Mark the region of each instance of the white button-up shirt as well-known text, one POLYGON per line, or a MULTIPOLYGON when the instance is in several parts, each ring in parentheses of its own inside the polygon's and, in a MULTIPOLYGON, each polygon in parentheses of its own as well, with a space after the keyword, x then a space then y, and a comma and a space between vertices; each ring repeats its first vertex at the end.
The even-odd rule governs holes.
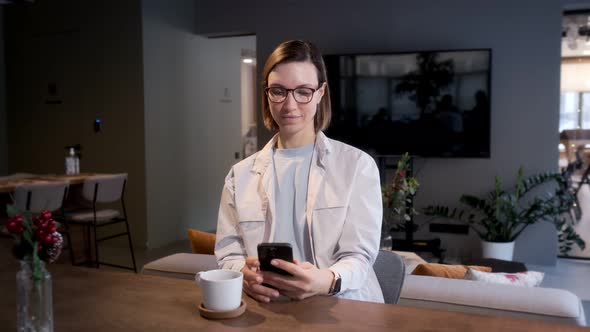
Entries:
MULTIPOLYGON (((380 181, 378 169, 372 157, 358 149, 343 143, 327 138, 322 132, 318 132, 309 175, 306 214, 314 265, 320 268, 328 268, 339 274, 342 280, 340 297, 375 302, 383 302, 382 293, 372 266, 378 254, 382 219, 382 205, 380 181)), ((275 229, 273 192, 272 149, 279 137, 275 135, 263 149, 233 166, 226 178, 220 202, 215 252, 220 267, 225 269, 242 270, 247 256, 257 256, 257 245, 262 242, 273 242, 275 229)))

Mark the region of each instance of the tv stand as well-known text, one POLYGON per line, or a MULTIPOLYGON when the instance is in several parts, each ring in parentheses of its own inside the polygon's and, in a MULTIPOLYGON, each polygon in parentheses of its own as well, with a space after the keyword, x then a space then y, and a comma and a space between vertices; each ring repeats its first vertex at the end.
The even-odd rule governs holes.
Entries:
MULTIPOLYGON (((396 239, 392 237, 392 250, 418 252, 429 252, 438 259, 442 263, 444 259, 444 252, 445 250, 440 247, 441 241, 439 238, 428 240, 415 240, 413 234, 416 228, 416 227, 413 221, 414 216, 410 212, 413 207, 413 196, 409 200, 406 204, 406 213, 410 215, 410 220, 405 221, 405 239, 396 239)), ((386 184, 386 171, 389 169, 397 169, 397 164, 392 165, 387 163, 388 156, 377 156, 382 186, 386 184)), ((408 169, 405 175, 409 177, 413 176, 413 157, 411 157, 408 164, 408 169)))

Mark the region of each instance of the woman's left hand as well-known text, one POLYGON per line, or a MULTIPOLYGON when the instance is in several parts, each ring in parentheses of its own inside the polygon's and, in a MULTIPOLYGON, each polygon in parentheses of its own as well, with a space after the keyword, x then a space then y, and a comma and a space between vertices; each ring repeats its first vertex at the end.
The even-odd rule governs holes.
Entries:
POLYGON ((269 284, 278 289, 280 293, 294 300, 302 300, 309 297, 320 294, 328 294, 331 285, 335 275, 328 269, 319 269, 314 265, 308 262, 299 262, 296 258, 293 263, 278 259, 274 259, 271 263, 276 267, 281 269, 291 274, 291 276, 286 276, 270 272, 262 272, 265 283, 269 284))

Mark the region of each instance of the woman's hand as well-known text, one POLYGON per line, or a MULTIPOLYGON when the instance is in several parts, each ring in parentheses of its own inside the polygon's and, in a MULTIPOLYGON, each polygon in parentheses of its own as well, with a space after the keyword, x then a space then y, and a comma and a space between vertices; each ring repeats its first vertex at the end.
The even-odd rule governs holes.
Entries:
POLYGON ((266 283, 275 287, 283 294, 294 300, 301 300, 319 294, 328 294, 331 285, 335 275, 328 269, 319 269, 314 265, 308 262, 299 262, 296 258, 293 263, 278 259, 273 259, 271 264, 291 274, 293 276, 285 276, 270 272, 262 272, 262 276, 266 283))
POLYGON ((260 265, 259 260, 255 257, 247 257, 245 266, 243 267, 241 271, 243 274, 243 288, 246 293, 250 296, 256 300, 260 302, 268 302, 272 299, 276 298, 280 295, 278 291, 267 287, 262 285, 263 281, 263 277, 259 269, 260 265))

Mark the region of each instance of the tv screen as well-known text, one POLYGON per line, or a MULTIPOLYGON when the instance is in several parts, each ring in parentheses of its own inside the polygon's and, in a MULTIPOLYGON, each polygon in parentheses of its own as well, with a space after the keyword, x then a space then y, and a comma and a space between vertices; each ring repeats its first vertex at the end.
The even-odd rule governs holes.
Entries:
POLYGON ((332 105, 332 122, 326 133, 329 137, 345 142, 376 155, 400 155, 406 152, 416 156, 431 157, 465 157, 490 158, 490 77, 491 49, 478 50, 430 51, 407 53, 335 55, 326 55, 324 59, 327 67, 332 105))

